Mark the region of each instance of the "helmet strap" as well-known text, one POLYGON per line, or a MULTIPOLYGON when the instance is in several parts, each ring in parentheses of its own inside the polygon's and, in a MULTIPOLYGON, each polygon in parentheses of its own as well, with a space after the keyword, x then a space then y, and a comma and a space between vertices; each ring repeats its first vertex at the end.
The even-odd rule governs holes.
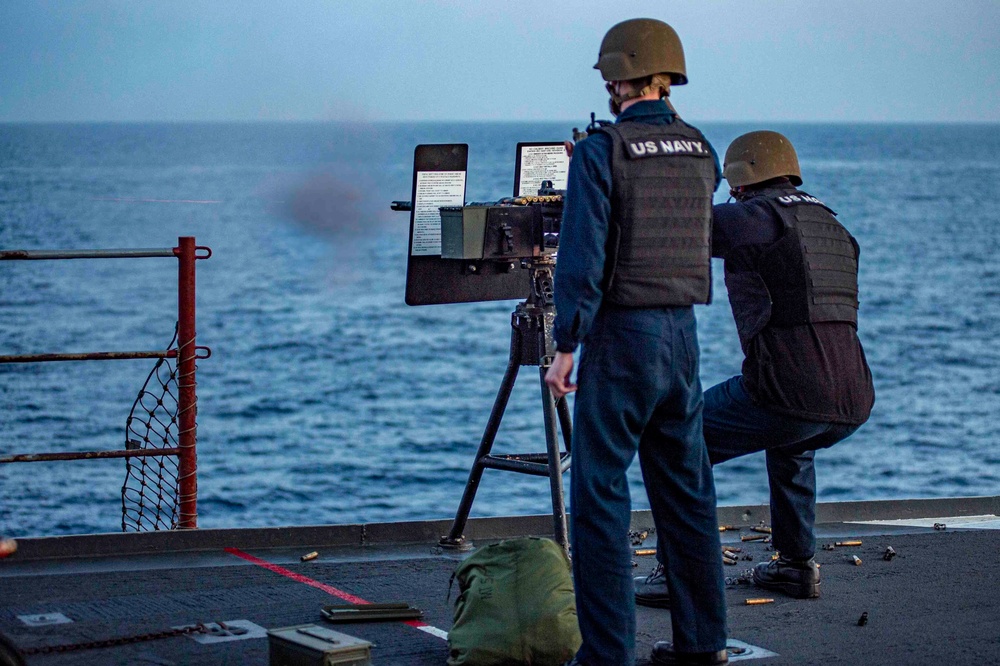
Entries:
POLYGON ((747 186, 738 186, 730 188, 730 197, 735 199, 738 201, 743 201, 743 200, 751 197, 751 194, 748 190, 747 186))
POLYGON ((617 93, 615 82, 610 81, 605 84, 606 89, 610 96, 609 105, 611 113, 617 117, 621 112, 621 104, 627 101, 645 96, 658 90, 660 98, 668 97, 670 93, 670 79, 669 75, 658 74, 651 77, 650 83, 638 90, 634 89, 630 92, 621 94, 617 93))

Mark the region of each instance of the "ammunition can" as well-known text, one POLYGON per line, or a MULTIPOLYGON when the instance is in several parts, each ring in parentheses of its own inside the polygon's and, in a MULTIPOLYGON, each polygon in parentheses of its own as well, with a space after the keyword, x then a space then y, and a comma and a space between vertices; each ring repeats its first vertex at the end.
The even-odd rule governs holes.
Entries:
POLYGON ((484 241, 488 206, 469 206, 463 207, 454 206, 440 208, 441 222, 441 257, 447 259, 484 259, 484 241))
POLYGON ((370 642, 316 625, 297 625, 268 631, 270 666, 371 666, 370 642))

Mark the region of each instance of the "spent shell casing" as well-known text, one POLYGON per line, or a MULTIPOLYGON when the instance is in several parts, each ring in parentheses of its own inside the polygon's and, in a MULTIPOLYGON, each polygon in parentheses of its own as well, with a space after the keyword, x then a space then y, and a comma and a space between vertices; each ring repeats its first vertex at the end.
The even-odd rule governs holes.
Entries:
POLYGON ((722 547, 722 551, 725 552, 739 553, 742 552, 742 548, 734 546, 724 545, 722 547))
POLYGON ((834 544, 838 547, 845 547, 860 546, 863 542, 860 540, 848 540, 850 541, 837 542, 834 544))
POLYGON ((738 528, 734 526, 730 525, 720 525, 719 527, 719 531, 721 532, 738 530, 738 528))
POLYGON ((851 555, 851 560, 855 566, 859 566, 862 564, 862 560, 858 557, 855 555, 851 555))
POLYGON ((823 544, 822 546, 822 550, 827 551, 832 551, 836 548, 834 544, 823 544))
POLYGON ((635 556, 648 556, 656 554, 656 549, 637 549, 633 551, 635 556))
POLYGON ((933 528, 935 530, 941 531, 946 529, 947 525, 944 523, 934 523, 933 528))
POLYGON ((862 627, 866 625, 868 621, 868 612, 866 611, 861 614, 861 615, 857 623, 858 626, 862 626, 862 627))
POLYGON ((643 530, 641 531, 630 531, 629 534, 630 539, 633 546, 637 546, 641 545, 649 535, 649 530, 643 530))
POLYGON ((765 526, 755 526, 750 528, 751 531, 764 534, 772 534, 772 528, 765 526))
POLYGON ((766 534, 756 534, 752 535, 741 535, 741 541, 744 542, 763 540, 766 538, 766 534))
POLYGON ((760 605, 772 603, 774 602, 774 598, 750 598, 745 600, 745 605, 760 605))
POLYGON ((723 556, 722 560, 725 565, 729 565, 732 566, 737 564, 738 560, 730 557, 723 556))
POLYGON ((301 556, 301 561, 304 562, 313 560, 318 558, 319 554, 316 550, 301 556))
POLYGON ((895 557, 897 553, 891 546, 888 546, 884 552, 883 557, 884 561, 891 561, 893 557, 895 557))

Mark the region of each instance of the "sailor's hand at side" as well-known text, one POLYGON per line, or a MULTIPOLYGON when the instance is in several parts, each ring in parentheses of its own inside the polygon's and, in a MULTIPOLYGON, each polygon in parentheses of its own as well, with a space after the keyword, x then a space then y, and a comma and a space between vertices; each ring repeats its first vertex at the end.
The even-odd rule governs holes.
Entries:
POLYGON ((545 376, 545 381, 549 388, 555 399, 558 400, 567 394, 577 390, 577 385, 570 382, 570 376, 572 373, 574 365, 574 359, 572 353, 561 352, 557 352, 554 359, 545 376))

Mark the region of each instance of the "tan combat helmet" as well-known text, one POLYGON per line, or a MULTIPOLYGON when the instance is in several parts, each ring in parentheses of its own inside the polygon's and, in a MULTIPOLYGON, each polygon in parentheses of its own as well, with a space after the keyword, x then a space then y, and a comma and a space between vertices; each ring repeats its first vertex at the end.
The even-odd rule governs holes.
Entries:
POLYGON ((655 19, 633 19, 616 24, 606 34, 601 44, 598 62, 593 66, 601 72, 604 81, 626 81, 664 73, 669 74, 672 85, 687 84, 684 54, 679 37, 672 27, 666 23, 655 19))
POLYGON ((764 130, 751 132, 737 137, 728 148, 724 159, 723 174, 731 187, 739 187, 757 184, 779 177, 788 177, 794 186, 802 185, 801 173, 795 149, 787 138, 778 132, 764 130))

